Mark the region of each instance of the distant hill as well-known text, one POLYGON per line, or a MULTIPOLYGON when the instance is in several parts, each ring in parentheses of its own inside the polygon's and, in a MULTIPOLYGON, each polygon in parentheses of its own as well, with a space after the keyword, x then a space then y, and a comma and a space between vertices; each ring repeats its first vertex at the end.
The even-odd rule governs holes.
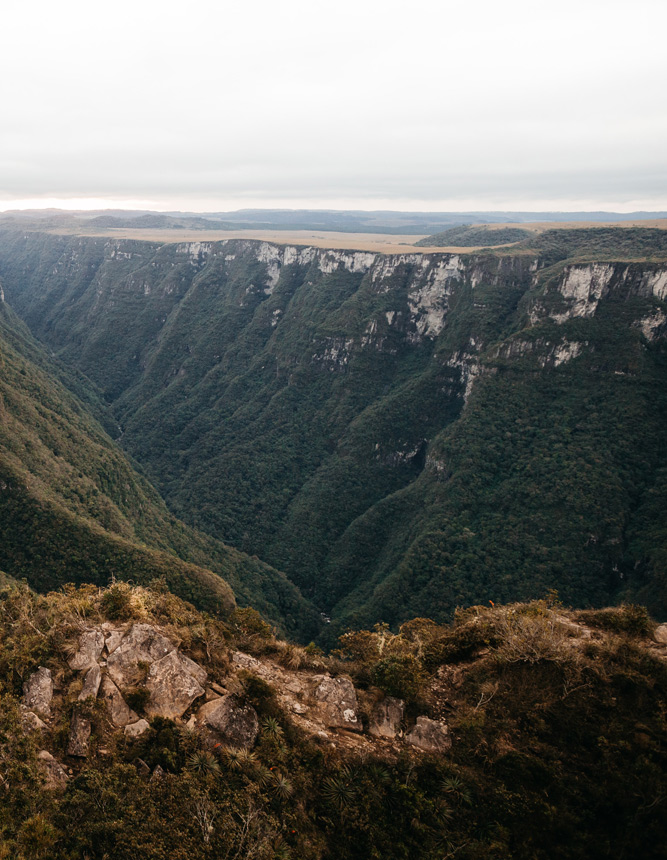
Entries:
POLYGON ((517 242, 532 236, 531 231, 515 227, 499 228, 491 228, 480 226, 463 225, 436 234, 423 239, 417 242, 416 246, 429 247, 488 247, 517 242))

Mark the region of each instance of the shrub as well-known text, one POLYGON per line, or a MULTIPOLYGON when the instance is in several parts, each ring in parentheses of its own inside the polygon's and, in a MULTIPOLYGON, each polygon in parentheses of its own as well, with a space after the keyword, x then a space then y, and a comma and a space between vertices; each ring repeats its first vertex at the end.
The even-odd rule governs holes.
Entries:
POLYGON ((390 695, 402 699, 409 703, 417 700, 425 679, 425 675, 419 661, 413 656, 407 655, 405 656, 391 656, 380 660, 376 663, 371 672, 371 682, 390 695))

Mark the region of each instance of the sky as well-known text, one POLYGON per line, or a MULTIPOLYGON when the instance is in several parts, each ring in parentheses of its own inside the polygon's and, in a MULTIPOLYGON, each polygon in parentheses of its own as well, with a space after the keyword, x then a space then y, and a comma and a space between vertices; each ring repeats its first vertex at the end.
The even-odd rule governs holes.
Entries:
POLYGON ((100 4, 81 0, 3 0, 0 15, 3 37, 0 55, 0 209, 42 206, 214 211, 251 207, 430 210, 667 210, 667 51, 663 48, 667 14, 666 0, 530 0, 411 0, 337 0, 333 3, 304 0, 190 0, 185 4, 136 0, 100 4))

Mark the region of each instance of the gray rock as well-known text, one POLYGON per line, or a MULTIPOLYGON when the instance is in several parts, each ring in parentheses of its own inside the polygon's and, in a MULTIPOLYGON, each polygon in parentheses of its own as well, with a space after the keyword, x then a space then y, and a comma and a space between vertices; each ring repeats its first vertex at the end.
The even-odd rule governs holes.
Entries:
POLYGON ((205 704, 197 712, 197 723, 211 731, 224 743, 236 748, 248 748, 254 746, 259 730, 259 721, 256 711, 250 705, 242 704, 238 698, 230 693, 218 699, 205 704))
POLYGON ((109 715, 112 722, 117 726, 122 727, 130 723, 136 722, 139 718, 137 714, 131 710, 123 698, 119 690, 112 680, 106 675, 102 678, 101 689, 101 696, 106 702, 109 715))
POLYGON ((121 688, 133 686, 144 679, 145 673, 139 663, 152 664, 175 650, 176 646, 153 626, 145 624, 134 624, 123 636, 120 643, 108 657, 107 666, 109 674, 116 685, 121 688))
POLYGON ((160 780, 165 776, 165 772, 161 766, 157 765, 153 771, 150 781, 155 781, 160 780))
POLYGON ((320 676, 321 680, 314 692, 314 699, 321 704, 324 712, 326 723, 329 727, 340 727, 360 731, 362 727, 357 715, 358 702, 355 689, 351 681, 346 678, 332 678, 328 676, 320 676))
POLYGON ((122 630, 112 630, 105 635, 105 647, 107 655, 111 655, 117 648, 122 640, 124 633, 122 630))
POLYGON ((145 719, 141 719, 136 722, 125 726, 124 733, 127 738, 131 739, 135 739, 141 736, 151 728, 149 724, 145 719))
POLYGON ((74 711, 71 722, 69 741, 67 749, 67 754, 71 756, 80 757, 87 757, 89 750, 89 740, 91 733, 91 723, 77 711, 74 711))
POLYGON ((46 750, 40 750, 37 754, 39 768, 45 779, 45 788, 52 790, 58 790, 64 788, 68 778, 66 773, 58 761, 46 750))
POLYGON ((44 667, 39 667, 39 669, 30 676, 23 686, 23 702, 27 709, 36 713, 44 717, 51 717, 51 711, 50 706, 53 695, 53 682, 50 670, 44 667))
POLYGON ((207 674, 205 670, 192 660, 176 651, 173 651, 152 664, 146 682, 146 688, 151 695, 146 707, 146 713, 151 716, 163 716, 171 719, 180 718, 196 698, 204 695, 205 691, 202 685, 206 682, 207 674))
POLYGON ((33 712, 28 710, 22 704, 21 709, 21 721, 23 729, 27 732, 34 732, 36 731, 45 732, 49 730, 48 726, 33 712))
POLYGON ((403 701, 399 699, 387 696, 381 701, 376 704, 372 711, 369 726, 369 733, 374 736, 391 739, 395 738, 400 731, 405 709, 403 701))
POLYGON ((99 661, 104 647, 104 634, 101 629, 94 628, 81 634, 79 641, 79 649, 75 655, 69 660, 69 667, 76 671, 82 671, 88 669, 99 661))
POLYGON ((663 623, 656 628, 654 632, 654 640, 660 644, 667 645, 667 623, 663 623))
POLYGON ((411 730, 405 737, 406 742, 426 752, 446 752, 452 747, 452 740, 450 736, 448 727, 443 723, 432 720, 424 716, 417 717, 415 726, 411 730))
POLYGON ((95 664, 89 668, 85 676, 83 687, 78 697, 79 702, 91 698, 95 699, 97 697, 101 681, 101 670, 99 666, 95 664))

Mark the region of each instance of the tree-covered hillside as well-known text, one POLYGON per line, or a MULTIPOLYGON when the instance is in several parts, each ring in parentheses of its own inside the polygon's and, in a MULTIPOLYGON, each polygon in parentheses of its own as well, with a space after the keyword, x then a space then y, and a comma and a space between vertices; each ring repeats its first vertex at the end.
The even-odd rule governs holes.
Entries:
POLYGON ((286 247, 247 241, 174 245, 9 233, 0 235, 0 272, 8 300, 61 361, 92 378, 122 428, 121 444, 145 467, 173 512, 191 524, 282 569, 339 626, 386 620, 396 624, 415 614, 448 618, 458 604, 532 598, 555 586, 569 603, 599 605, 639 593, 656 613, 665 612, 665 384, 666 268, 660 262, 614 263, 647 253, 662 256, 653 231, 614 230, 554 231, 515 253, 382 255, 286 247), (599 248, 595 265, 574 262, 599 248))
MULTIPOLYGON (((287 580, 271 568, 184 526, 169 514, 158 494, 136 471, 79 400, 49 373, 49 367, 67 381, 73 376, 47 356, 4 302, 0 302, 0 568, 15 577, 27 579, 33 587, 46 591, 68 580, 107 583, 112 576, 144 583, 163 576, 175 592, 209 610, 229 613, 235 603, 226 578, 243 601, 252 600, 263 612, 298 635, 314 630, 314 615, 287 580)), ((95 402, 95 394, 88 389, 89 401, 95 402)))

